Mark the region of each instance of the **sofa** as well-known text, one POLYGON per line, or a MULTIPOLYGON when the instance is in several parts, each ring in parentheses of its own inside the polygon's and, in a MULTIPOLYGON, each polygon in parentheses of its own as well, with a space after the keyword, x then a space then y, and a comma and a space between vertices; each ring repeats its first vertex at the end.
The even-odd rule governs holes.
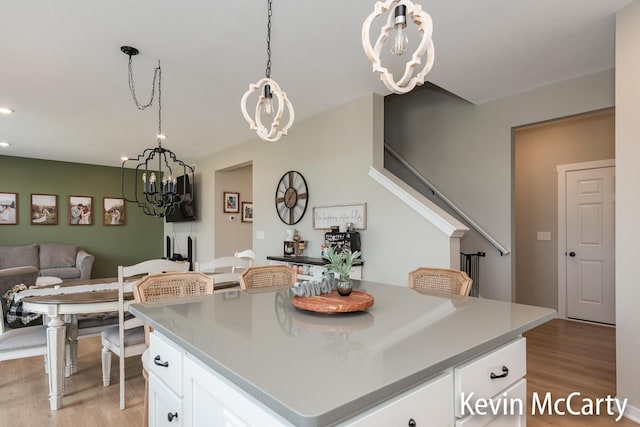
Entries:
POLYGON ((74 280, 86 280, 91 278, 91 273, 95 257, 79 247, 71 245, 46 243, 48 244, 37 244, 26 246, 0 247, 0 283, 13 281, 18 277, 22 276, 25 284, 29 284, 35 268, 38 276, 50 276, 57 277, 65 281, 74 280), (32 267, 27 270, 23 267, 32 267))

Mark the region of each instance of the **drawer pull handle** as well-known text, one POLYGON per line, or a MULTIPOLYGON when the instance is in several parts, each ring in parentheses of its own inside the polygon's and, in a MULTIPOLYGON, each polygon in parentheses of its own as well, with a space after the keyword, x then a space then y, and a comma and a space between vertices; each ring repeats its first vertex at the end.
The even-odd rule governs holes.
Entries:
POLYGON ((502 372, 504 372, 500 375, 496 375, 495 373, 491 372, 490 377, 492 379, 496 379, 503 378, 507 377, 509 373, 509 369, 505 366, 502 367, 502 372))
POLYGON ((173 413, 169 412, 167 416, 169 422, 172 422, 173 420, 173 419, 178 417, 178 413, 177 412, 173 413))
POLYGON ((411 418, 408 423, 408 426, 411 427, 416 427, 417 425, 416 421, 412 418, 411 418))
MULTIPOLYGON (((161 358, 160 355, 157 355, 154 359, 154 364, 158 366, 167 367, 169 366, 169 363, 167 361, 163 362, 161 362, 161 358)), ((170 419, 169 421, 171 421, 170 419)))

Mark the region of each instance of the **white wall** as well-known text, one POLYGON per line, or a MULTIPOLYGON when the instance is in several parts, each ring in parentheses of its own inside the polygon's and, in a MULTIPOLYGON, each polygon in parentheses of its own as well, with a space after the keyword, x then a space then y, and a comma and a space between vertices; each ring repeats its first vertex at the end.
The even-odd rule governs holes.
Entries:
MULTIPOLYGON (((431 90, 414 91, 385 104, 385 135, 387 142, 438 188, 445 195, 504 246, 514 250, 514 232, 512 228, 512 128, 523 125, 614 106, 614 74, 612 69, 595 74, 544 87, 479 105, 473 105, 431 90)), ((515 289, 513 256, 500 256, 497 250, 486 247, 487 258, 481 260, 481 292, 484 297, 512 301, 515 289)), ((475 248, 465 248, 466 235, 462 242, 464 251, 475 251, 475 248)))
POLYGON ((253 247, 257 254, 257 264, 265 264, 267 255, 281 255, 286 229, 291 228, 280 221, 275 210, 274 198, 276 185, 281 176, 289 170, 297 170, 305 176, 309 190, 309 208, 302 221, 295 226, 309 243, 306 255, 319 256, 324 231, 312 230, 312 206, 367 202, 367 230, 361 231, 364 265, 363 275, 365 279, 406 286, 408 272, 422 265, 449 266, 449 238, 409 208, 405 206, 367 175, 374 158, 373 147, 374 137, 380 138, 382 118, 382 98, 376 95, 369 95, 305 120, 296 122, 287 136, 276 143, 266 143, 256 138, 197 162, 197 177, 200 200, 200 220, 184 231, 192 233, 196 241, 196 260, 207 260, 216 256, 214 248, 215 230, 211 219, 216 211, 221 209, 221 201, 208 190, 215 188, 215 171, 252 161, 253 178, 254 230, 253 247), (258 231, 264 232, 265 240, 257 240, 255 236, 258 231))
POLYGON ((638 224, 640 208, 640 169, 638 165, 640 158, 640 110, 637 105, 640 98, 640 57, 637 50, 640 45, 640 2, 633 2, 617 14, 616 31, 616 319, 617 393, 619 398, 629 398, 629 404, 633 406, 636 421, 640 422, 640 365, 637 358, 640 353, 640 311, 637 307, 640 303, 640 284, 638 278, 638 242, 640 242, 640 228, 638 224))

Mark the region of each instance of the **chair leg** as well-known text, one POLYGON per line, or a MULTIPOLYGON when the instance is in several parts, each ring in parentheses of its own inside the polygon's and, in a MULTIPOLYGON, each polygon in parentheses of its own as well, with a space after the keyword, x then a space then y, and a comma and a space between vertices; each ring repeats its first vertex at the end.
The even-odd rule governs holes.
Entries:
POLYGON ((103 346, 102 351, 102 374, 103 386, 110 386, 111 366, 111 351, 107 347, 103 346))
POLYGON ((125 358, 124 354, 119 355, 120 385, 120 410, 125 410, 125 358))

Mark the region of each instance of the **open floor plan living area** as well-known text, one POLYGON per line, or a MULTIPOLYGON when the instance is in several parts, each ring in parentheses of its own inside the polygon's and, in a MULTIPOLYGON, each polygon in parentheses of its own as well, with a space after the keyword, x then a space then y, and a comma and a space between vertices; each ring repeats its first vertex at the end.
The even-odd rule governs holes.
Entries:
POLYGON ((0 406, 4 426, 378 427, 640 426, 640 347, 636 250, 640 184, 640 107, 640 1, 542 0, 515 3, 504 0, 389 0, 304 2, 288 0, 177 3, 166 0, 114 1, 94 5, 77 0, 8 3, 0 8, 6 40, 0 43, 0 406))

